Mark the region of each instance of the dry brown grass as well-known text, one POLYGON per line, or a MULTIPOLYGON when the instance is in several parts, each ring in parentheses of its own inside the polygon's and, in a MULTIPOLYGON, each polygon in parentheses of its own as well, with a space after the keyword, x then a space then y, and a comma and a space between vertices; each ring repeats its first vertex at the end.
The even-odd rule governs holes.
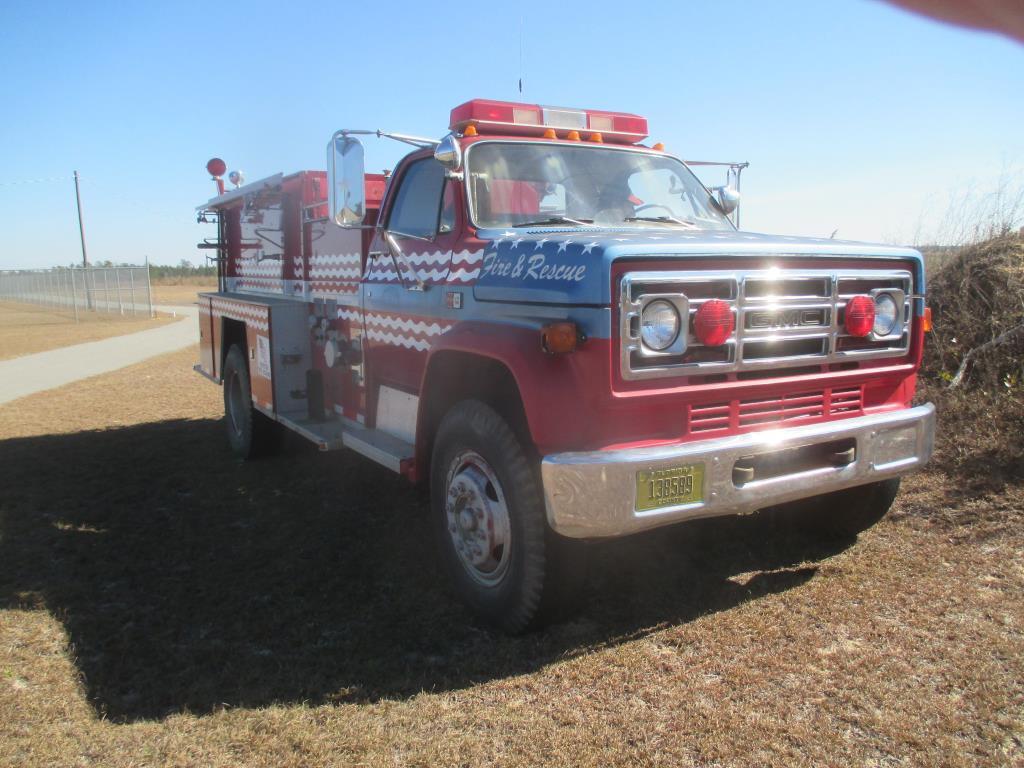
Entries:
POLYGON ((216 280, 211 281, 207 278, 184 284, 162 284, 154 282, 151 289, 154 303, 173 305, 191 304, 196 302, 198 292, 217 291, 216 280))
POLYGON ((8 359, 75 344, 93 341, 153 328, 171 321, 169 316, 159 315, 155 318, 148 318, 143 314, 122 316, 115 313, 80 312, 77 323, 73 313, 33 305, 0 302, 0 360, 8 359))
POLYGON ((1009 765, 1024 761, 1024 536, 1020 524, 1024 489, 1010 482, 997 494, 962 493, 963 477, 933 471, 910 477, 892 516, 851 545, 825 546, 756 518, 689 525, 595 548, 590 581, 575 618, 528 637, 509 639, 480 629, 448 592, 428 541, 422 495, 353 454, 319 454, 297 445, 277 459, 242 466, 230 457, 223 440, 218 389, 188 370, 195 354, 184 351, 0 408, 0 463, 6 475, 0 501, 0 765, 502 765, 1009 765))

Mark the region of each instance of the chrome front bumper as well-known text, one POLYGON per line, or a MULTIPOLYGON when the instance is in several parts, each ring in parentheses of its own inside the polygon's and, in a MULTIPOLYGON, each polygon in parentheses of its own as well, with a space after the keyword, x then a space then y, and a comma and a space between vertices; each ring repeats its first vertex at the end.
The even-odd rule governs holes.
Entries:
POLYGON ((542 474, 548 520, 555 532, 573 538, 613 537, 694 518, 747 513, 769 506, 902 475, 925 464, 931 456, 934 442, 935 410, 931 403, 913 408, 805 426, 775 429, 721 438, 647 448, 552 454, 542 460, 542 474), (703 501, 644 511, 636 510, 636 472, 704 462, 703 501), (856 448, 852 462, 839 466, 814 466, 738 484, 733 480, 736 464, 753 458, 770 459, 775 454, 811 446, 823 445, 850 440, 856 448))

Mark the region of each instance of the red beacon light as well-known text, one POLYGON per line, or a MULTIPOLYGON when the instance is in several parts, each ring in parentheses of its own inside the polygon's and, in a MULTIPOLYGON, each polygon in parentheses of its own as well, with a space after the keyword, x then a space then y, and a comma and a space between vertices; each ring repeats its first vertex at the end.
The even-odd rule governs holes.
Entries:
POLYGON ((224 184, 222 178, 227 169, 226 163, 221 158, 215 157, 208 161, 206 168, 217 185, 218 193, 220 195, 224 194, 224 184))
POLYGON ((451 111, 450 130, 465 133, 470 126, 478 133, 548 137, 552 131, 565 137, 570 133, 583 133, 589 136, 599 135, 604 142, 636 144, 648 136, 647 119, 635 114, 573 109, 479 99, 474 99, 456 107, 451 111))

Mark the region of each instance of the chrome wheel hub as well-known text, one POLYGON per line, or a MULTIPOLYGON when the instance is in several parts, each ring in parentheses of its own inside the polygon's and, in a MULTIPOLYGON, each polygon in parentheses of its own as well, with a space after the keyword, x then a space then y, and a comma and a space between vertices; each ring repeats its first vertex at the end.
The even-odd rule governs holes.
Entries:
POLYGON ((501 581, 507 571, 510 560, 511 533, 508 506, 503 490, 494 472, 483 458, 474 452, 463 452, 454 459, 449 468, 446 485, 446 516, 449 535, 461 565, 474 580, 484 585, 492 586, 501 581))

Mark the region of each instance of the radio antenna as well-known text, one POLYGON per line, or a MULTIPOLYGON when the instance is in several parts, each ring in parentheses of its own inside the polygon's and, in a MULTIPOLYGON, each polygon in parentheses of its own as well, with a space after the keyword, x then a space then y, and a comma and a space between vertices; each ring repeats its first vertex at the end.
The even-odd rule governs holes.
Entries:
POLYGON ((523 38, 524 18, 521 14, 520 20, 519 35, 519 69, 518 90, 521 97, 523 93, 523 38))

